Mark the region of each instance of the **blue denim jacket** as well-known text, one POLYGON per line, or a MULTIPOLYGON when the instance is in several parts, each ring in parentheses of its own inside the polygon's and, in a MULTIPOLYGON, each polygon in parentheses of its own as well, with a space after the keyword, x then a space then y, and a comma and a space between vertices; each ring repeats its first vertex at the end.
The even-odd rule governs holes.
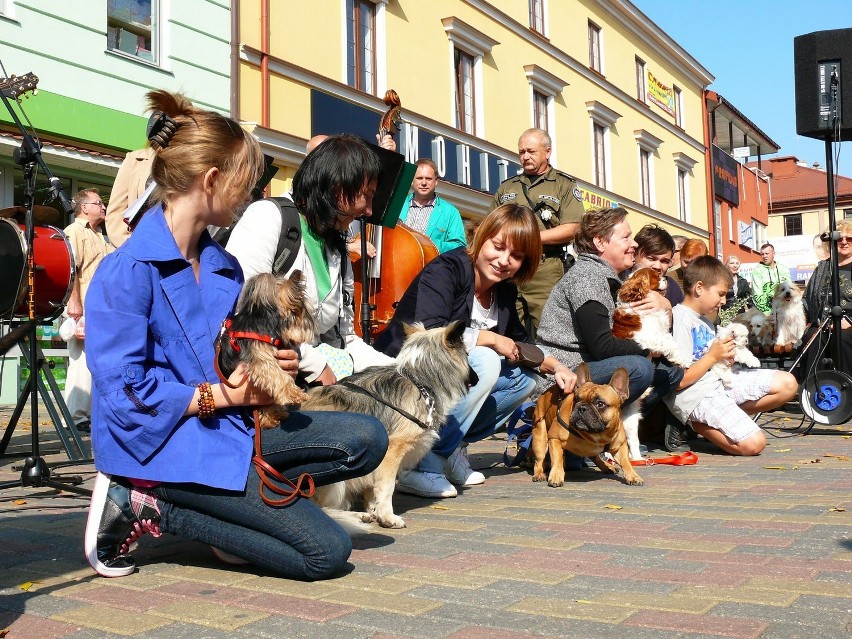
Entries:
POLYGON ((250 464, 253 428, 246 428, 238 409, 218 410, 211 420, 183 416, 198 383, 218 380, 214 367, 214 341, 222 321, 232 310, 243 283, 242 272, 236 260, 213 242, 205 230, 200 241, 200 282, 196 282, 191 266, 181 255, 159 206, 147 213, 126 243, 103 260, 92 279, 85 301, 87 362, 93 377, 93 408, 92 441, 96 466, 100 471, 127 477, 164 482, 191 482, 238 491, 244 488, 250 464))

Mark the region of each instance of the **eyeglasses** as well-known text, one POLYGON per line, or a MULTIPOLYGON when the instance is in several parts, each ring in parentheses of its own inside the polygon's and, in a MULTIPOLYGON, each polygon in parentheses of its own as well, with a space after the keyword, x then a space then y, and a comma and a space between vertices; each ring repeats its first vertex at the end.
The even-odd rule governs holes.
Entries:
POLYGON ((106 206, 103 201, 99 201, 97 202, 85 202, 81 204, 85 205, 87 204, 91 205, 95 205, 100 207, 104 207, 106 206))
POLYGON ((841 236, 837 239, 837 243, 842 242, 852 243, 852 236, 847 236, 843 235, 845 236, 841 236))

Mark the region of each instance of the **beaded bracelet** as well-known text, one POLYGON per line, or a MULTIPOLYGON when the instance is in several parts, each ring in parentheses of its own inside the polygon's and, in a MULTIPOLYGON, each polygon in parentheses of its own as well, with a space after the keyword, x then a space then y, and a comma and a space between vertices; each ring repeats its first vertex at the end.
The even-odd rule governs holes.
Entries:
POLYGON ((198 405, 198 414, 200 419, 208 419, 214 416, 215 410, 215 404, 213 396, 211 384, 207 381, 202 383, 198 384, 199 395, 197 403, 198 405))

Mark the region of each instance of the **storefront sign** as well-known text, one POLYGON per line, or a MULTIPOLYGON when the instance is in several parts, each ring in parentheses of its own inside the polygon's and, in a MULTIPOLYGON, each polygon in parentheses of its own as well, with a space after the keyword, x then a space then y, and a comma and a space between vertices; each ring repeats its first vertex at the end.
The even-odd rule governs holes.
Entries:
POLYGON ((754 235, 754 229, 752 225, 738 220, 738 243, 743 246, 752 249, 756 251, 754 235))
MULTIPOLYGON (((405 155, 407 161, 413 163, 422 158, 431 158, 438 166, 439 176, 446 181, 488 193, 494 193, 503 180, 520 172, 521 167, 519 163, 506 157, 495 155, 475 146, 463 143, 404 121, 396 140, 399 152, 405 155)), ((311 135, 326 134, 350 133, 374 141, 381 115, 377 112, 316 90, 311 90, 311 135)))
POLYGON ((582 201, 584 208, 586 211, 598 209, 613 208, 620 206, 618 202, 580 186, 579 189, 582 195, 582 201))
POLYGON ((739 206, 739 196, 738 173, 739 165, 736 160, 718 147, 713 144, 712 149, 713 181, 715 196, 724 200, 735 206, 739 206))
POLYGON ((663 84, 648 70, 648 99, 668 113, 670 115, 674 116, 675 112, 675 101, 673 88, 663 84))

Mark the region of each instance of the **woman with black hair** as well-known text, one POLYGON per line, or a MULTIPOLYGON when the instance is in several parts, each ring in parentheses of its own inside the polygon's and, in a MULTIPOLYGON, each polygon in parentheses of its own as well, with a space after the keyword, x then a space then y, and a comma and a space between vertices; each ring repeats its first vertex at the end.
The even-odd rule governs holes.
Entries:
MULTIPOLYGON (((329 365, 329 359, 335 359, 337 371, 356 372, 369 366, 389 364, 394 360, 370 347, 355 333, 352 301, 354 294, 354 276, 346 250, 346 234, 352 221, 357 218, 370 215, 381 166, 378 157, 362 139, 351 135, 329 136, 307 156, 294 177, 291 197, 299 211, 302 225, 301 243, 295 260, 285 276, 299 269, 305 274, 307 295, 315 307, 319 336, 314 345, 302 345, 300 371, 309 382, 334 383, 338 377, 329 365)), ((226 248, 240 262, 246 278, 260 272, 272 272, 282 221, 278 208, 270 200, 261 200, 250 205, 234 228, 226 248)))

